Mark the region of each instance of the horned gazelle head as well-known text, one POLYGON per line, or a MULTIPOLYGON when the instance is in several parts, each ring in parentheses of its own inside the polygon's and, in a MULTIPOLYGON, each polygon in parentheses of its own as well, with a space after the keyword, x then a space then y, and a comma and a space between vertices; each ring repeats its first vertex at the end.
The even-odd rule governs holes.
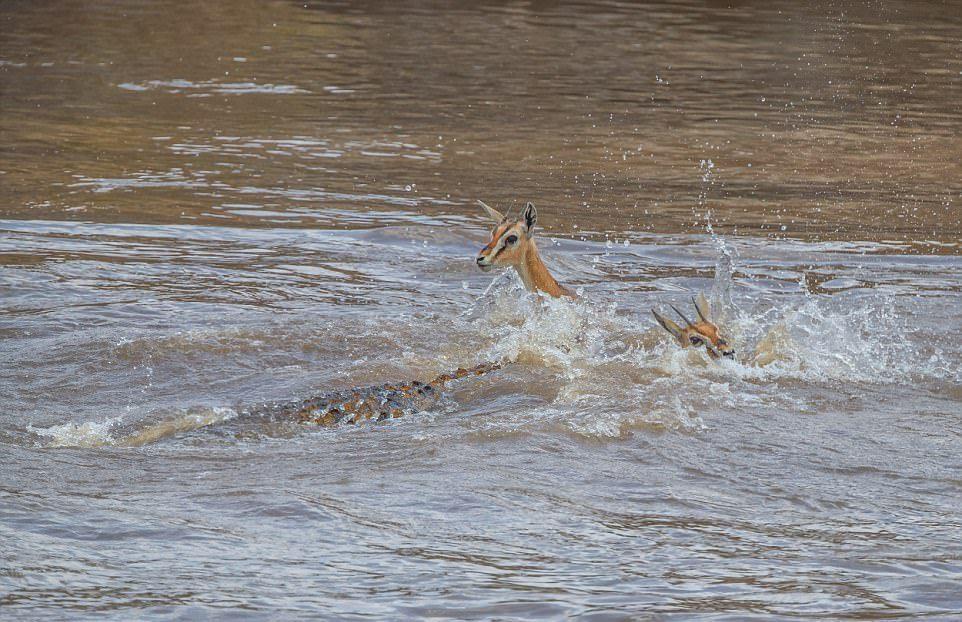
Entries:
POLYGON ((490 241, 482 248, 476 260, 477 264, 482 271, 486 271, 495 266, 512 267, 517 271, 526 289, 532 292, 541 292, 553 297, 564 297, 577 298, 577 294, 557 282, 540 258, 533 236, 533 231, 537 218, 537 212, 532 202, 527 202, 522 210, 520 218, 515 219, 501 213, 482 202, 478 201, 486 214, 498 223, 492 232, 490 241))
POLYGON ((718 327, 712 322, 710 305, 704 294, 700 293, 696 298, 692 298, 698 318, 698 322, 692 322, 682 312, 672 305, 673 309, 685 323, 683 327, 652 309, 652 313, 660 325, 673 336, 681 347, 698 347, 705 346, 708 354, 713 359, 718 359, 722 357, 734 359, 735 351, 726 338, 722 336, 718 327))
POLYGON ((533 229, 537 220, 537 212, 532 202, 527 202, 522 211, 521 219, 511 219, 510 212, 505 216, 482 201, 478 201, 485 213, 498 223, 493 230, 491 239, 486 246, 481 249, 477 258, 477 264, 484 272, 495 266, 518 266, 523 262, 527 245, 531 242, 533 229))

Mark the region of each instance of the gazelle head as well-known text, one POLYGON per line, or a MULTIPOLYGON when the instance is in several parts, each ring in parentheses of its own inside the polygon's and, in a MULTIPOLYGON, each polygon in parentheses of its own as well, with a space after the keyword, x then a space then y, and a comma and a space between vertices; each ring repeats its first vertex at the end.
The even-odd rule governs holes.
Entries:
POLYGON ((577 294, 557 282, 540 258, 533 236, 533 231, 537 218, 537 211, 531 202, 526 203, 518 219, 502 214, 482 202, 478 201, 486 214, 497 222, 492 232, 490 241, 481 250, 476 260, 477 264, 482 271, 486 271, 493 267, 513 267, 518 273, 527 291, 540 292, 553 297, 563 297, 578 298, 577 294))
POLYGON ((705 347, 709 356, 713 359, 718 359, 722 357, 734 359, 735 351, 729 342, 721 333, 716 324, 712 321, 710 305, 704 294, 700 293, 697 297, 692 299, 699 321, 693 322, 686 317, 682 312, 672 305, 672 309, 676 312, 685 323, 683 327, 652 309, 652 313, 660 325, 673 336, 681 347, 705 347))
POLYGON ((482 248, 476 260, 477 264, 482 271, 486 271, 496 266, 513 266, 517 268, 522 265, 529 247, 533 246, 532 235, 533 229, 537 220, 537 212, 532 202, 527 202, 522 211, 521 219, 511 219, 510 214, 504 215, 481 201, 478 202, 487 215, 498 223, 492 231, 491 239, 486 246, 482 248))

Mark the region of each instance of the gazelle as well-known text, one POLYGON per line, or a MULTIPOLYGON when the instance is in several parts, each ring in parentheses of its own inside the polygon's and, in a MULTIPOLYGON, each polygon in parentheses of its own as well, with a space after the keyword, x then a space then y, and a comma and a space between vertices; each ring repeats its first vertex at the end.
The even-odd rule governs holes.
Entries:
POLYGON ((476 263, 483 272, 497 266, 510 266, 516 269, 527 290, 534 292, 543 292, 553 297, 564 297, 577 298, 576 294, 556 281, 540 258, 533 236, 533 230, 537 220, 537 212, 532 202, 527 202, 522 211, 521 218, 517 220, 510 219, 510 214, 504 215, 479 200, 478 202, 488 216, 498 223, 492 231, 491 239, 485 247, 480 250, 476 263))
POLYGON ((693 322, 674 306, 670 305, 685 323, 683 327, 652 309, 652 313, 660 325, 673 336, 678 344, 684 348, 705 346, 708 354, 713 359, 727 358, 734 359, 735 351, 728 341, 721 333, 718 327, 712 320, 710 305, 705 295, 700 292, 696 298, 691 298, 700 321, 693 322))

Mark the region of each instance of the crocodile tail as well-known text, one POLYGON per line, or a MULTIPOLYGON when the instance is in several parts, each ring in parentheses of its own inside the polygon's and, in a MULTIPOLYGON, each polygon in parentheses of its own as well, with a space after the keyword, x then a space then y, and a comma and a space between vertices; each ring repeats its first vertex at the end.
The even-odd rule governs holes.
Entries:
POLYGON ((502 368, 502 364, 494 362, 483 362, 471 368, 466 368, 460 367, 453 372, 441 374, 434 378, 429 384, 434 387, 440 389, 447 383, 453 380, 473 375, 480 376, 502 368))

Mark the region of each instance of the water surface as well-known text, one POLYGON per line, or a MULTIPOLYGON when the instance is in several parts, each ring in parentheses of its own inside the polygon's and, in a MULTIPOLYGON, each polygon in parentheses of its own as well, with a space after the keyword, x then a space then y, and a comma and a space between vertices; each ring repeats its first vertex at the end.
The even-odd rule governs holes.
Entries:
POLYGON ((0 10, 0 618, 448 618, 955 619, 962 615, 961 306, 962 17, 946 2, 862 2, 801 8, 790 2, 480 3, 469 5, 291 2, 6 2, 0 10), (430 411, 380 424, 324 429, 249 414, 265 403, 437 374, 485 361, 506 363, 498 372, 457 382, 430 411), (514 275, 480 274, 472 262, 490 227, 474 203, 479 198, 502 208, 537 203, 541 252, 560 280, 585 294, 579 302, 541 300, 525 293, 514 275), (673 346, 648 311, 683 304, 705 290, 739 351, 738 361, 718 364, 673 346))

